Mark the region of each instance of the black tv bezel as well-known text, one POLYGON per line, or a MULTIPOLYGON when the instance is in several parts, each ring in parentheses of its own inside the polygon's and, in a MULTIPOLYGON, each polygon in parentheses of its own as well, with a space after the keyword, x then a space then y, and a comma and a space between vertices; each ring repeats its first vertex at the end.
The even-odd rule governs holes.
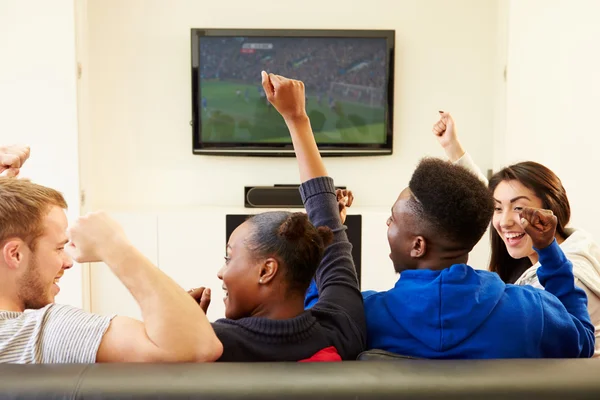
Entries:
POLYGON ((201 97, 198 71, 200 59, 198 42, 200 38, 213 36, 218 37, 292 37, 373 38, 385 38, 387 45, 387 97, 385 113, 385 123, 386 139, 384 144, 319 144, 319 150, 322 156, 370 156, 391 155, 393 151, 393 120, 394 88, 395 30, 349 30, 283 29, 215 29, 191 28, 192 118, 191 123, 192 129, 192 148, 194 154, 203 155, 242 156, 256 156, 277 157, 294 156, 294 151, 291 143, 271 143, 270 144, 201 142, 201 118, 198 112, 201 97))

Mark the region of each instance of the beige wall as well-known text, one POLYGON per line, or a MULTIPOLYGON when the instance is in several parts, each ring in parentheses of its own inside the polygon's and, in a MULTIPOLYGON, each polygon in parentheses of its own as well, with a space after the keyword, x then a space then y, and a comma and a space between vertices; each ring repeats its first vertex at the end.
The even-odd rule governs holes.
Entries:
MULTIPOLYGON (((0 0, 0 109, 2 113, 0 119, 0 142, 4 144, 13 143, 30 144, 33 153, 22 171, 22 175, 42 184, 58 189, 64 194, 69 206, 68 216, 71 221, 79 215, 79 190, 77 104, 75 47, 75 19, 73 0, 0 0)), ((82 268, 76 266, 61 279, 61 291, 56 301, 82 306, 82 268)))
POLYGON ((232 0, 228 1, 90 0, 88 4, 88 62, 84 69, 89 80, 89 94, 85 104, 89 106, 91 153, 84 156, 90 167, 90 205, 115 210, 129 209, 242 205, 243 185, 299 182, 294 159, 226 158, 191 155, 190 27, 395 29, 397 33, 394 155, 387 157, 328 159, 327 166, 337 182, 353 189, 359 205, 389 207, 406 184, 417 161, 427 154, 442 155, 430 131, 440 109, 452 110, 460 122, 463 140, 484 170, 491 167, 494 102, 494 82, 497 30, 497 1, 466 0, 328 1, 270 1, 232 0))
POLYGON ((556 172, 563 182, 571 202, 573 226, 583 228, 600 240, 600 219, 596 204, 600 191, 598 183, 600 138, 600 127, 597 116, 600 108, 600 53, 598 49, 600 2, 593 0, 568 1, 564 0, 513 0, 510 5, 509 14, 507 106, 505 145, 504 153, 497 158, 504 164, 511 162, 530 159, 543 163, 556 172))

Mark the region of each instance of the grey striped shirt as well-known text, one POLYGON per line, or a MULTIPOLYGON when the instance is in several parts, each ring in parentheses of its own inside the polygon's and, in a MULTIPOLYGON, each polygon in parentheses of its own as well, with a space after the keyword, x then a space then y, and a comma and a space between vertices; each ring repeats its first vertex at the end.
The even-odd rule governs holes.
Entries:
POLYGON ((23 312, 0 311, 0 363, 94 363, 101 340, 109 326, 112 318, 88 313, 80 309, 65 305, 51 304, 37 310, 27 310, 23 312))

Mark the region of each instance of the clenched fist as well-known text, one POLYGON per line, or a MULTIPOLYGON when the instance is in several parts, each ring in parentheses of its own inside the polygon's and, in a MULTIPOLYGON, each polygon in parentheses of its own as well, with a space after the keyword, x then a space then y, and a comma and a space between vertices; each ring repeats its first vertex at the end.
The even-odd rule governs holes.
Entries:
POLYGON ((286 121, 293 120, 297 118, 303 118, 307 116, 305 106, 305 92, 304 83, 300 81, 286 78, 275 74, 268 74, 262 71, 262 85, 265 91, 268 100, 282 116, 286 121))
POLYGON ((352 191, 343 189, 336 189, 336 195, 342 224, 345 223, 346 218, 347 214, 347 208, 351 207, 353 202, 354 198, 352 191))
POLYGON ((440 111, 440 120, 433 125, 432 131, 437 138, 441 146, 445 148, 454 143, 457 139, 454 121, 450 113, 440 111))
POLYGON ((130 247, 130 243, 120 225, 104 212, 93 212, 81 217, 69 228, 67 233, 70 241, 66 248, 74 260, 81 263, 86 262, 108 262, 111 257, 117 257, 128 248, 130 247))
POLYGON ((13 177, 18 175, 22 166, 29 157, 30 155, 30 150, 29 146, 14 145, 10 146, 0 146, 0 176, 13 177))
POLYGON ((440 117, 439 121, 434 124, 432 128, 432 131, 436 137, 439 143, 445 151, 449 159, 453 162, 455 162, 463 156, 465 152, 458 138, 455 122, 451 114, 443 111, 439 111, 440 117))
POLYGON ((521 221, 520 219, 521 224, 525 231, 531 238, 534 247, 541 250, 549 246, 554 241, 557 224, 557 218, 551 210, 540 209, 536 208, 526 207, 520 212, 521 221))
POLYGON ((199 305, 206 315, 211 301, 211 292, 210 288, 200 287, 199 288, 195 288, 188 291, 188 292, 192 297, 199 305))

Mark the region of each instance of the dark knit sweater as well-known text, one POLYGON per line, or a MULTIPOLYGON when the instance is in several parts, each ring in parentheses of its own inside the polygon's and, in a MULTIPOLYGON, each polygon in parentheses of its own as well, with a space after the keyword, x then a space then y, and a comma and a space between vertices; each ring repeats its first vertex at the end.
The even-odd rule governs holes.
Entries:
POLYGON ((351 246, 345 231, 345 227, 341 224, 333 180, 328 177, 320 177, 308 181, 301 185, 300 190, 310 221, 316 226, 329 226, 334 232, 334 242, 325 250, 324 257, 316 273, 316 284, 320 294, 319 301, 310 309, 292 319, 282 320, 274 320, 256 317, 249 317, 236 320, 221 319, 214 322, 213 327, 224 348, 224 352, 219 361, 297 361, 309 358, 319 351, 330 346, 335 346, 343 360, 353 360, 366 346, 366 327, 362 297, 359 290, 351 252, 351 246))

